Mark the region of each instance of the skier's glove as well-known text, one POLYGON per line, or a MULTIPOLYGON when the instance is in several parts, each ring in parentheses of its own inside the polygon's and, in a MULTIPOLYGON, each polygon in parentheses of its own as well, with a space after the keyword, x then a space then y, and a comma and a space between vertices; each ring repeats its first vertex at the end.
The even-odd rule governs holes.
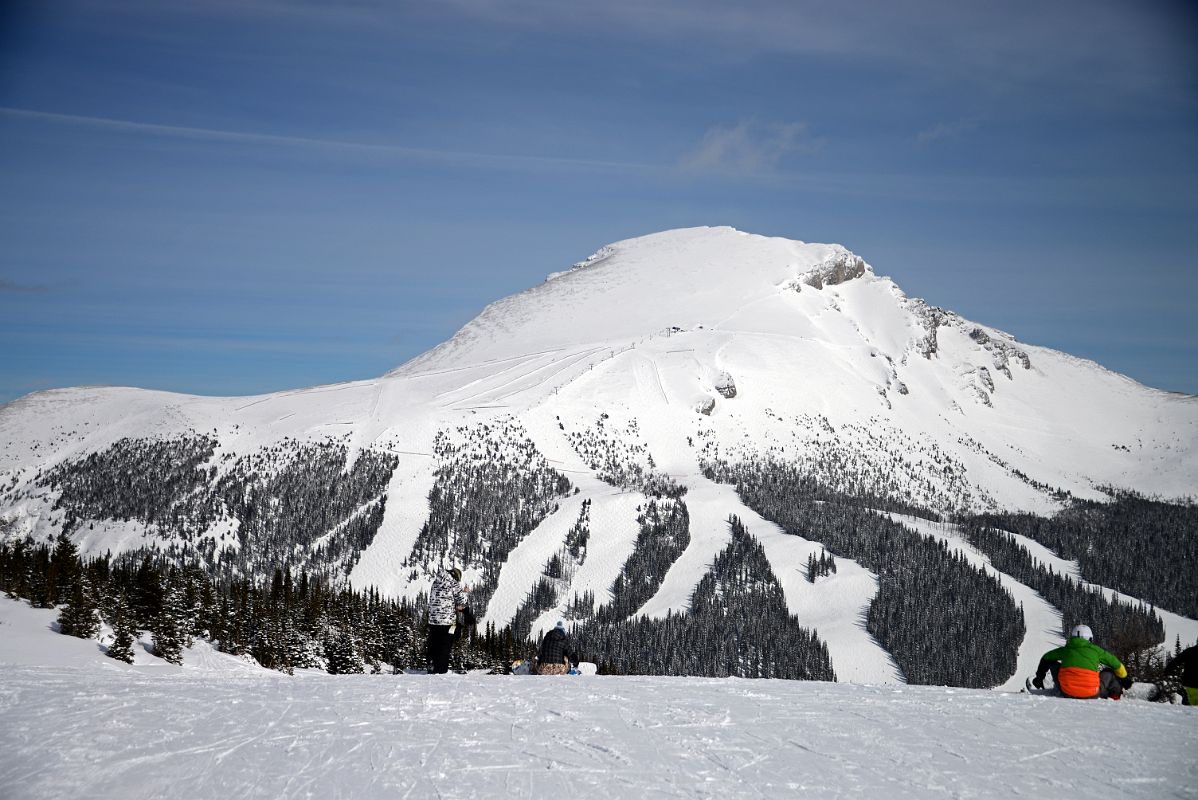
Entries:
POLYGON ((1043 676, 1036 676, 1032 681, 1032 686, 1038 689, 1043 689, 1044 685, 1043 676))
POLYGON ((1131 689, 1133 682, 1132 677, 1128 676, 1123 678, 1119 679, 1119 681, 1123 689, 1131 689))

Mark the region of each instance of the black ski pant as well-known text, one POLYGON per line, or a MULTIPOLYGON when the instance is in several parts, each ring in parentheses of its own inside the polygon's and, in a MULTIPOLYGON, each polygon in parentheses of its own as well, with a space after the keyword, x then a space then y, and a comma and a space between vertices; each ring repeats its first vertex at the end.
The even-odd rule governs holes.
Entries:
POLYGON ((432 665, 431 673, 436 674, 443 674, 448 672, 450 653, 454 637, 450 632, 450 625, 435 625, 429 624, 428 629, 428 657, 432 665))
POLYGON ((1122 684, 1113 671, 1108 669, 1102 669, 1099 674, 1100 682, 1099 697, 1104 698, 1117 697, 1121 697, 1123 690, 1122 684))

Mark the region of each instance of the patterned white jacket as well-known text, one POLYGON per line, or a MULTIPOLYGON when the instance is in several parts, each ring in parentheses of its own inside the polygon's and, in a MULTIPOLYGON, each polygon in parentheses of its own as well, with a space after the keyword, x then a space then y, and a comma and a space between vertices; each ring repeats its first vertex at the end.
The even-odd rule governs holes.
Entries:
POLYGON ((466 595, 451 573, 442 567, 434 577, 429 597, 428 616, 428 624, 433 625, 453 625, 456 620, 456 612, 458 608, 466 605, 466 595))

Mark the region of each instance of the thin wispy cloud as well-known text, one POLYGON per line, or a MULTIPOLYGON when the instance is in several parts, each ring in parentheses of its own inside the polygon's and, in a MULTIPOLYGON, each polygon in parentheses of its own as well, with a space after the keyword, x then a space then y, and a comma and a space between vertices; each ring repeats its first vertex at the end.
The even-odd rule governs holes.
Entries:
POLYGON ((21 283, 2 278, 0 278, 0 292, 23 293, 43 293, 49 291, 49 287, 44 285, 26 284, 21 283))
POLYGON ((743 121, 732 127, 715 126, 708 130, 699 144, 683 156, 679 165, 684 171, 752 175, 766 175, 777 170, 788 155, 811 152, 818 146, 807 137, 807 124, 802 122, 780 123, 759 123, 751 121, 743 121))
POLYGON ((368 353, 391 354, 394 345, 389 342, 361 340, 337 340, 313 338, 255 338, 209 335, 189 335, 118 333, 94 330, 65 331, 24 330, 4 332, 8 341, 53 341, 60 344, 95 346, 110 348, 130 348, 141 351, 233 353, 288 353, 314 355, 347 355, 368 353))
POLYGON ((188 139, 232 144, 278 146, 328 150, 349 154, 358 154, 498 168, 540 167, 615 170, 648 172, 665 170, 660 166, 651 164, 536 155, 504 154, 424 148, 382 143, 370 143, 324 138, 274 134, 163 124, 104 117, 69 114, 13 107, 0 106, 0 115, 11 118, 94 128, 124 133, 188 139))
POLYGON ((1067 84, 1071 89, 1100 99, 1118 95, 1151 95, 1160 98, 1192 95, 1192 84, 1184 78, 1198 65, 1191 46, 1198 16, 1184 3, 1135 4, 1109 0, 1062 0, 1048 5, 1034 0, 1013 0, 1000 4, 946 4, 937 0, 899 0, 871 5, 864 14, 818 0, 744 0, 735 4, 713 0, 663 0, 651 4, 635 0, 613 0, 584 7, 552 0, 451 0, 447 5, 462 15, 498 25, 541 29, 575 27, 652 40, 696 41, 736 53, 772 52, 887 62, 901 69, 935 70, 939 74, 992 86, 1067 84))
POLYGON ((927 144, 938 140, 958 137, 975 129, 979 126, 979 121, 975 118, 966 118, 952 122, 936 124, 919 132, 916 136, 916 140, 921 144, 927 144))

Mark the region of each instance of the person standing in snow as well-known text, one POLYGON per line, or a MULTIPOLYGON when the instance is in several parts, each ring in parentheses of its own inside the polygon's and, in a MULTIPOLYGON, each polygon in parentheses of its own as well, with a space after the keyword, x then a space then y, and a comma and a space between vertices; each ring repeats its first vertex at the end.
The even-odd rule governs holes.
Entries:
POLYGON ((428 614, 428 657, 432 664, 431 674, 443 674, 448 672, 450 653, 453 640, 452 628, 456 626, 458 613, 466 608, 466 588, 460 585, 461 572, 457 567, 448 569, 442 568, 434 577, 429 597, 428 614))
POLYGON ((1177 654, 1165 667, 1164 674, 1170 677, 1176 677, 1181 683, 1184 705, 1193 706, 1198 706, 1198 643, 1177 654))
POLYGON ((1051 670, 1056 687, 1066 697, 1085 699, 1100 697, 1119 700, 1125 688, 1129 688, 1132 682, 1123 664, 1113 655, 1093 643, 1093 633, 1087 625, 1078 625, 1073 628, 1065 646, 1047 652, 1042 658, 1032 685, 1042 690, 1044 675, 1051 670))
POLYGON ((543 636, 538 654, 537 675, 566 675, 577 658, 571 647, 563 620, 559 620, 554 627, 543 636))

